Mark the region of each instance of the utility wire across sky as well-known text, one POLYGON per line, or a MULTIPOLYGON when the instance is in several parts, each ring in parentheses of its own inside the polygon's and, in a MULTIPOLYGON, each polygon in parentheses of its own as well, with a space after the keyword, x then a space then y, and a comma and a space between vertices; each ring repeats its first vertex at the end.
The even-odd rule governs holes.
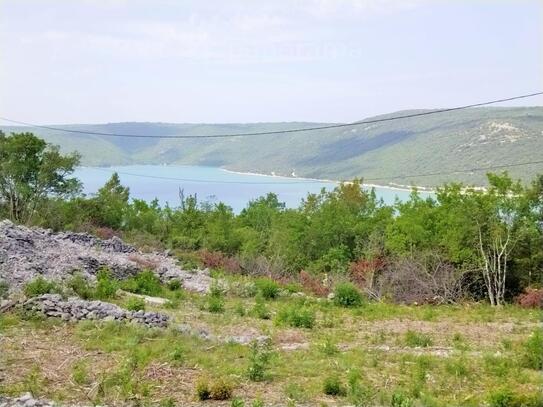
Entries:
MULTIPOLYGON (((240 133, 205 135, 170 135, 156 136, 141 134, 126 134, 97 132, 40 125, 11 119, 4 117, 0 117, 4 121, 23 125, 33 128, 39 128, 68 133, 114 137, 170 139, 220 138, 286 134, 355 126, 425 116, 477 107, 543 95, 542 91, 532 93, 467 105, 421 112, 397 116, 366 120, 355 122, 303 128, 249 133, 240 133)), ((224 184, 244 184, 261 185, 302 184, 326 183, 330 182, 337 183, 341 181, 332 181, 300 178, 292 181, 229 181, 181 178, 149 175, 117 171, 104 168, 96 168, 100 171, 115 172, 121 175, 184 182, 224 184)), ((543 160, 535 160, 522 162, 448 171, 384 176, 373 178, 363 178, 364 182, 369 182, 389 180, 457 174, 508 168, 538 164, 543 164, 543 160)))
POLYGON ((12 119, 5 117, 0 117, 1 120, 30 127, 77 134, 94 135, 109 137, 147 138, 164 139, 184 139, 207 138, 224 138, 241 137, 284 134, 313 131, 356 126, 397 120, 431 115, 490 105, 510 101, 529 98, 536 96, 543 95, 543 91, 534 93, 526 94, 467 105, 408 114, 396 116, 365 120, 348 123, 342 123, 302 128, 258 132, 240 133, 232 133, 205 135, 157 135, 157 136, 142 134, 127 134, 100 132, 63 128, 36 124, 12 119))

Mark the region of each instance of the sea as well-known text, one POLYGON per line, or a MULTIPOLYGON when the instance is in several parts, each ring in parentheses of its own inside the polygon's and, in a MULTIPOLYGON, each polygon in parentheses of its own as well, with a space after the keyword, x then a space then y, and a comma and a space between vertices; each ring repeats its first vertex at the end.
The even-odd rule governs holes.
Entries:
MULTIPOLYGON (((150 201, 157 199, 161 205, 167 204, 172 208, 180 205, 180 196, 196 195, 198 202, 207 202, 213 204, 222 202, 230 206, 238 214, 248 203, 270 192, 277 194, 278 198, 289 208, 297 208, 309 193, 318 193, 323 189, 331 191, 339 184, 333 181, 233 172, 221 168, 200 166, 146 165, 130 165, 128 166, 100 167, 78 167, 74 174, 83 184, 84 193, 91 197, 101 188, 114 172, 118 172, 122 185, 130 187, 130 197, 150 201)), ((405 200, 409 198, 410 190, 379 186, 374 186, 377 197, 392 205, 396 199, 405 200)), ((429 196, 431 192, 419 192, 423 196, 429 196)))

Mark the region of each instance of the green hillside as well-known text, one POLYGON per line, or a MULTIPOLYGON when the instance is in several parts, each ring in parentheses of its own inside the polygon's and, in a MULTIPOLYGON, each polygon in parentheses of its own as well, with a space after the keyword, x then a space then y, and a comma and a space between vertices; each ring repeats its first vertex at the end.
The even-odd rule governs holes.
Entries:
MULTIPOLYGON (((485 171, 447 175, 419 176, 412 177, 407 175, 452 171, 522 162, 542 159, 543 145, 543 107, 520 107, 515 108, 480 108, 360 126, 298 133, 217 139, 153 139, 113 138, 72 134, 40 129, 34 132, 52 143, 60 145, 64 151, 78 150, 83 154, 83 165, 96 166, 131 164, 184 164, 214 166, 235 170, 290 175, 294 170, 297 176, 336 179, 349 179, 363 176, 369 183, 386 184, 390 183, 432 186, 447 181, 457 180, 475 184, 484 184, 485 171)), ((308 127, 324 123, 304 123, 198 124, 137 123, 61 125, 66 128, 104 132, 146 134, 153 136, 190 134, 199 135, 252 132, 308 127)), ((538 173, 543 173, 543 163, 510 168, 509 172, 516 177, 528 180, 538 173)), ((28 128, 3 126, 4 132, 21 131, 28 128)), ((383 116, 402 115, 413 111, 402 111, 383 116)))

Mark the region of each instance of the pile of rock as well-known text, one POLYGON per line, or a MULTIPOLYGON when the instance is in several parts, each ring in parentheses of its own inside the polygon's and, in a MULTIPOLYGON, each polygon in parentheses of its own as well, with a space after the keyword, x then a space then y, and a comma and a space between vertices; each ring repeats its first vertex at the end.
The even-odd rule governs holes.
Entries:
POLYGON ((134 322, 142 324, 149 327, 154 327, 163 328, 168 326, 169 318, 167 315, 154 312, 134 311, 125 310, 114 304, 98 301, 88 301, 77 298, 69 298, 65 301, 59 294, 45 294, 40 296, 32 298, 24 302, 22 306, 25 311, 32 313, 37 313, 42 314, 48 317, 57 317, 67 321, 93 320, 120 321, 134 322))
POLYGON ((56 405, 51 402, 43 400, 36 399, 31 396, 30 392, 16 398, 1 396, 0 394, 0 407, 52 407, 56 405))
POLYGON ((0 279, 6 282, 12 291, 22 286, 29 281, 39 276, 52 280, 60 281, 70 277, 75 271, 92 281, 101 267, 107 267, 115 278, 122 279, 132 276, 145 269, 152 269, 164 283, 178 278, 186 289, 198 292, 207 292, 212 281, 207 271, 189 271, 181 269, 174 259, 163 253, 142 253, 116 237, 105 240, 100 239, 89 234, 68 232, 55 233, 48 229, 32 228, 14 224, 8 220, 0 221, 0 279))

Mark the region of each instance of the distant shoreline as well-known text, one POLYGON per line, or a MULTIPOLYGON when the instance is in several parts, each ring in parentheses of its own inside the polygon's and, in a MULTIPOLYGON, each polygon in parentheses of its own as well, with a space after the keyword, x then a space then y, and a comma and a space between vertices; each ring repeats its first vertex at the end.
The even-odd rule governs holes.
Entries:
MULTIPOLYGON (((342 182, 350 182, 348 181, 342 181, 326 179, 322 179, 302 177, 290 177, 282 175, 277 175, 253 172, 236 171, 218 167, 221 170, 230 173, 241 175, 263 176, 273 178, 280 178, 289 180, 311 181, 327 183, 339 184, 342 182)), ((388 185, 381 185, 377 184, 363 183, 363 185, 368 187, 400 191, 407 192, 411 192, 415 188, 421 192, 434 193, 435 189, 426 187, 418 186, 396 185, 398 186, 388 185)))
MULTIPOLYGON (((221 171, 233 174, 255 176, 261 177, 278 178, 287 180, 310 181, 317 183, 318 182, 336 184, 338 185, 342 182, 351 182, 349 181, 344 181, 328 179, 322 179, 294 176, 288 177, 290 176, 261 173, 249 171, 237 171, 219 167, 203 166, 183 164, 129 164, 127 165, 88 166, 79 166, 79 168, 114 168, 136 166, 143 166, 147 165, 165 167, 204 167, 215 168, 221 171)), ((405 192, 411 192, 415 187, 418 192, 431 193, 435 193, 436 189, 419 186, 411 186, 398 184, 388 185, 384 185, 368 183, 362 184, 367 187, 374 188, 405 192)))

